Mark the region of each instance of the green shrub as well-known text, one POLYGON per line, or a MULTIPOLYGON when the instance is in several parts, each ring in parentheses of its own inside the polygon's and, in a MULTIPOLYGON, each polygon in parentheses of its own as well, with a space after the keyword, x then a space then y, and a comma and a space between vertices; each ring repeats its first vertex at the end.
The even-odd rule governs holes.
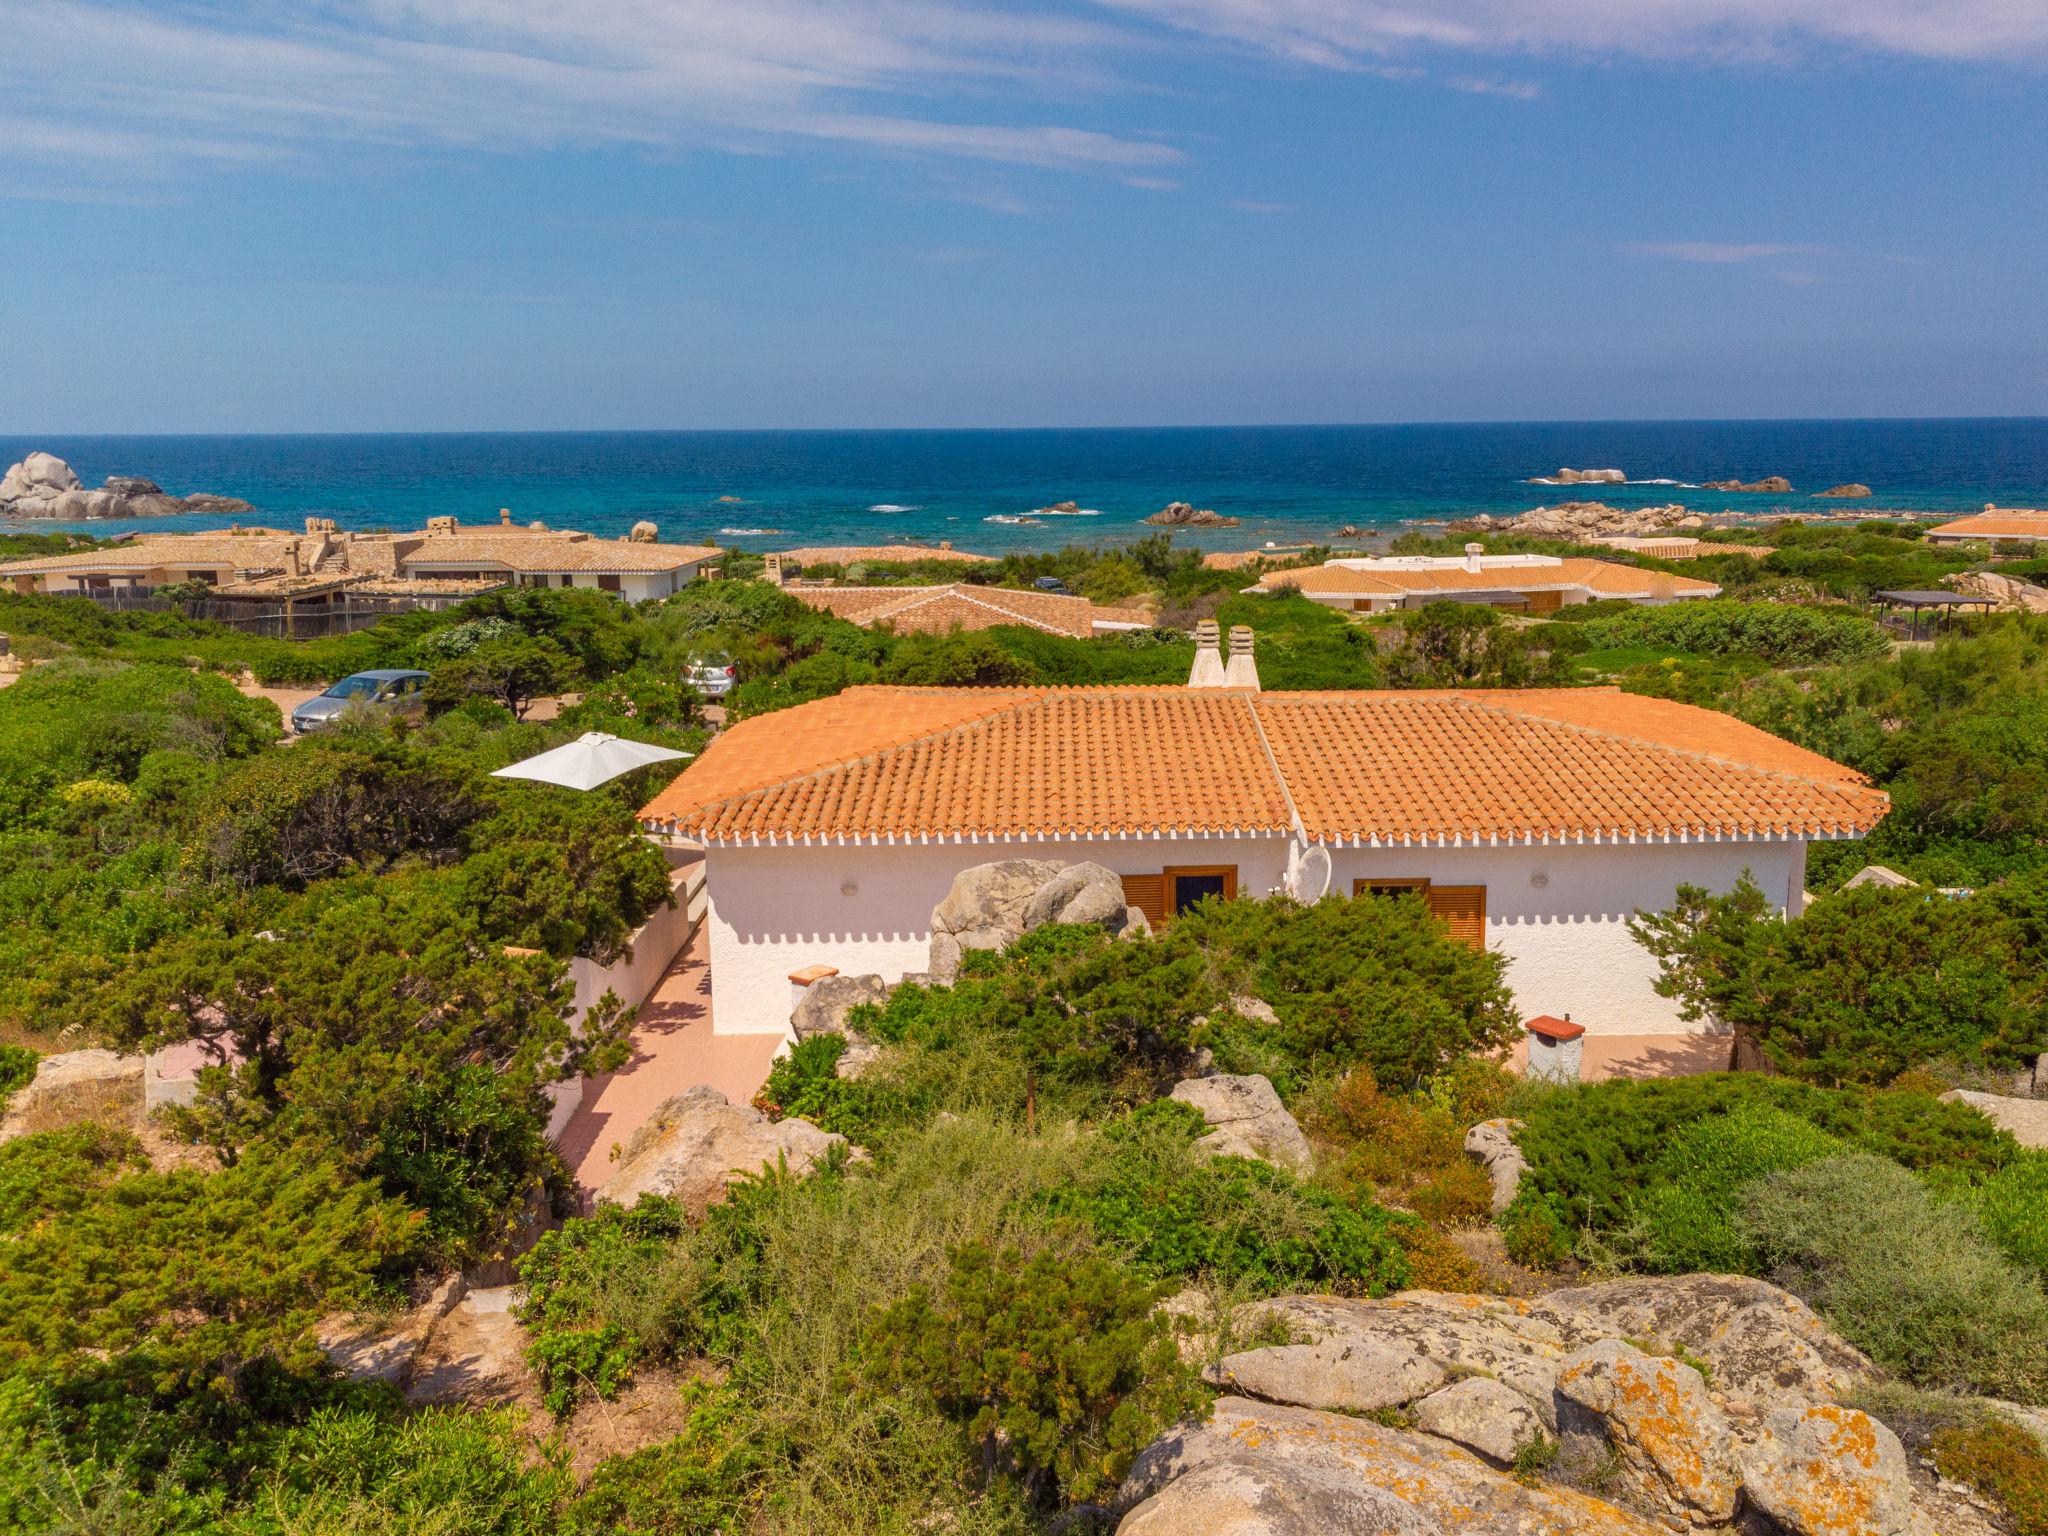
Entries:
POLYGON ((1562 1213, 1564 1203, 1558 1195, 1544 1191, 1532 1180, 1525 1178, 1509 1205, 1495 1218, 1508 1256, 1517 1263, 1533 1269, 1554 1269, 1571 1256, 1574 1244, 1571 1226, 1562 1213))
POLYGON ((2018 1156, 2018 1145, 1981 1115, 1922 1091, 1831 1089, 1763 1074, 1716 1073, 1662 1080, 1613 1080, 1537 1095, 1522 1110, 1517 1141, 1531 1167, 1524 1181, 1560 1198, 1559 1215, 1574 1228, 1613 1231, 1627 1222, 1636 1193, 1667 1175, 1666 1155, 1688 1128, 1746 1107, 1767 1107, 1794 1116, 1853 1149, 1888 1158, 1910 1169, 1946 1168, 1971 1186, 1983 1181, 2018 1156))
POLYGON ((9 1098, 15 1091, 29 1083, 35 1076, 39 1059, 38 1053, 26 1047, 0 1044, 0 1113, 4 1113, 9 1098))
POLYGON ((1103 1240, 1128 1249, 1136 1266, 1149 1276, 1183 1280, 1207 1273, 1266 1295, 1308 1287, 1380 1296, 1410 1283, 1405 1254, 1389 1228, 1396 1219, 1369 1203, 1362 1210, 1261 1161, 1207 1155, 1194 1145, 1207 1129, 1201 1113, 1182 1103, 1161 1101, 1142 1107, 1108 1129, 1104 1156, 1070 1188, 1053 1192, 1046 1204, 1056 1214, 1084 1219, 1103 1240))
POLYGON ((1146 1286, 1110 1258, 1066 1245, 1045 1247, 1030 1255, 971 1242, 955 1250, 942 1288, 918 1287, 882 1312, 868 1333, 864 1357, 867 1379, 885 1389, 928 1396, 962 1430, 984 1483, 1006 1474, 1018 1478, 1035 1503, 1084 1502, 1118 1485, 1138 1450, 1201 1401, 1194 1375, 1181 1361, 1166 1319, 1154 1310, 1166 1289, 1146 1286))
POLYGON ((860 1090, 837 1075, 837 1066, 849 1043, 844 1035, 830 1033, 811 1036, 796 1043, 788 1053, 776 1060, 754 1103, 774 1118, 799 1117, 830 1130, 840 1130, 854 1119, 860 1090))
POLYGON ((1650 645, 1704 656, 1755 655, 1779 667, 1849 662, 1882 655, 1888 647, 1883 631, 1868 616, 1853 609, 1714 599, 1651 607, 1632 607, 1626 612, 1588 621, 1582 627, 1586 639, 1593 647, 1650 645))
POLYGON ((1918 1386, 2040 1402, 2048 1399, 2048 1300, 2038 1283, 1989 1244, 1968 1209, 1934 1201, 1920 1181, 1894 1163, 1865 1154, 1829 1158, 1770 1175, 1745 1189, 1737 1227, 1767 1265, 1814 1305, 1847 1340, 1918 1386))
POLYGON ((580 1496, 567 1507, 560 1530, 563 1536, 740 1536, 754 1529, 765 1490, 770 1487, 778 1455, 787 1451, 769 1440, 760 1421, 731 1389, 693 1381, 682 1389, 688 1425, 675 1439, 599 1463, 580 1496))
POLYGON ((1979 1185, 1970 1199, 1988 1238, 2012 1260, 2033 1272, 2044 1284, 2048 1284, 2048 1152, 2028 1151, 1979 1185))
POLYGON ((1630 1236, 1638 1263, 1663 1272, 1754 1272, 1756 1259, 1734 1222, 1741 1188, 1758 1178, 1840 1153, 1840 1143, 1802 1118, 1769 1104, 1739 1104, 1727 1113, 1704 1118, 1681 1130, 1650 1175, 1652 1182, 1635 1196, 1630 1236))

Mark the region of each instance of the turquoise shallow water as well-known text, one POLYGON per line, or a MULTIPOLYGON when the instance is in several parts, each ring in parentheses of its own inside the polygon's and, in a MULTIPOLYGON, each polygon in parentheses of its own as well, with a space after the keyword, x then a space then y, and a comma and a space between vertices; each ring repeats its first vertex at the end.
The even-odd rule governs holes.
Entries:
MULTIPOLYGON (((519 518, 613 534, 649 517, 669 540, 706 537, 760 549, 794 543, 942 539, 985 552, 1142 537, 1144 516, 1177 499, 1240 517, 1241 527, 1191 535, 1212 548, 1327 536, 1344 524, 1390 527, 1481 512, 1511 512, 1578 495, 1634 506, 1677 500, 1696 510, 1856 509, 1962 513, 1986 504, 2048 506, 2048 418, 1991 420, 1584 423, 1014 431, 622 433, 0 438, 0 465, 39 447, 68 459, 89 486, 114 473, 147 476, 175 492, 210 491, 244 497, 258 508, 249 520, 295 526, 305 514, 332 516, 346 527, 414 526, 435 513, 488 522, 505 506, 519 518), (1563 465, 1623 468, 1637 483, 1575 491, 1526 483, 1563 465), (1776 475, 1792 480, 1795 496, 1729 496, 1668 483, 1776 475), (988 521, 1071 499, 1096 514, 1021 526, 988 521), (1870 484, 1877 494, 1865 503, 1813 502, 1808 493, 1850 480, 1870 484)), ((178 519, 176 526, 205 527, 219 520, 178 519)))

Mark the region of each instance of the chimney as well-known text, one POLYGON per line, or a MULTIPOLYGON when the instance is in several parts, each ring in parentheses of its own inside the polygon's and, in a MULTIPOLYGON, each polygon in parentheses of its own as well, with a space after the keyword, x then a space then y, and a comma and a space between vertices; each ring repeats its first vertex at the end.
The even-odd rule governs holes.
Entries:
POLYGON ((953 543, 949 540, 941 540, 938 545, 939 550, 950 552, 953 548, 953 543))
POLYGON ((1478 573, 1482 568, 1480 559, 1486 547, 1480 542, 1469 542, 1464 545, 1464 569, 1469 572, 1478 573))
POLYGON ((510 526, 511 522, 511 514, 509 508, 500 508, 500 522, 501 526, 510 526))
POLYGON ((433 515, 427 519, 427 534, 435 536, 452 535, 456 529, 456 519, 451 515, 433 515))
POLYGON ((1225 686, 1258 690, 1260 686, 1253 653, 1253 630, 1248 626, 1239 625, 1231 627, 1229 655, 1224 678, 1225 686))
POLYGON ((1219 628, 1214 620, 1204 620, 1198 624, 1195 637, 1196 651, 1188 683, 1189 688, 1219 688, 1229 686, 1220 649, 1219 628))
POLYGON ((785 577, 783 567, 783 557, 777 553, 769 553, 764 556, 764 577, 771 584, 777 587, 785 586, 785 577))

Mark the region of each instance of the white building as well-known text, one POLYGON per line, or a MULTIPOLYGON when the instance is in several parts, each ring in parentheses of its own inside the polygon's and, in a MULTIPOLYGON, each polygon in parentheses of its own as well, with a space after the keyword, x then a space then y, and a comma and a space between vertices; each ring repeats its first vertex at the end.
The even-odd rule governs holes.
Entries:
POLYGON ((2038 546, 2048 542, 2048 511, 2016 508, 2002 508, 1988 504, 1982 513, 1956 519, 1928 529, 1924 536, 1929 545, 1955 545, 1977 542, 2026 542, 2038 546))
POLYGON ((1318 603, 1358 612, 1387 612, 1447 600, 1483 604, 1537 615, 1599 599, 1618 598, 1648 606, 1719 596, 1721 588, 1712 582, 1590 558, 1565 558, 1534 554, 1487 555, 1475 542, 1462 557, 1338 558, 1317 567, 1279 569, 1265 573, 1248 592, 1296 591, 1318 603))
POLYGON ((1281 887, 1293 849, 1324 848, 1332 863, 1331 894, 1417 886, 1458 934, 1508 956, 1508 978, 1525 1015, 1568 1015, 1594 1035, 1670 1034, 1692 1029, 1652 987, 1658 969, 1625 927, 1636 910, 1668 907, 1681 882, 1725 890, 1749 870, 1777 905, 1799 910, 1809 841, 1862 836, 1886 813, 1887 798, 1854 772, 1719 713, 1607 689, 1267 693, 1231 683, 1212 651, 1195 669, 1212 686, 959 689, 867 687, 734 725, 641 813, 649 830, 705 846, 715 1032, 782 1032, 789 1022, 792 973, 818 964, 893 979, 926 969, 931 913, 961 868, 1013 856, 1096 861, 1123 875, 1127 896, 1159 923, 1205 893, 1262 896, 1281 887))

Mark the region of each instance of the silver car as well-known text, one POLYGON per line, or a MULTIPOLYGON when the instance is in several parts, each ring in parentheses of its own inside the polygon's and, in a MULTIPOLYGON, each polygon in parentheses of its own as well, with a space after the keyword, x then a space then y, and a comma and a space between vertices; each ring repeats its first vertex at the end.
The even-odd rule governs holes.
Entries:
POLYGON ((686 680, 695 690, 708 699, 723 699, 736 684, 736 669, 729 659, 722 657, 712 657, 691 662, 686 669, 686 680))
POLYGON ((419 670, 385 669, 356 673, 335 683, 322 693, 293 709, 290 723, 293 734, 304 734, 330 725, 346 710, 355 704, 384 713, 414 713, 424 707, 421 692, 430 674, 419 670))

